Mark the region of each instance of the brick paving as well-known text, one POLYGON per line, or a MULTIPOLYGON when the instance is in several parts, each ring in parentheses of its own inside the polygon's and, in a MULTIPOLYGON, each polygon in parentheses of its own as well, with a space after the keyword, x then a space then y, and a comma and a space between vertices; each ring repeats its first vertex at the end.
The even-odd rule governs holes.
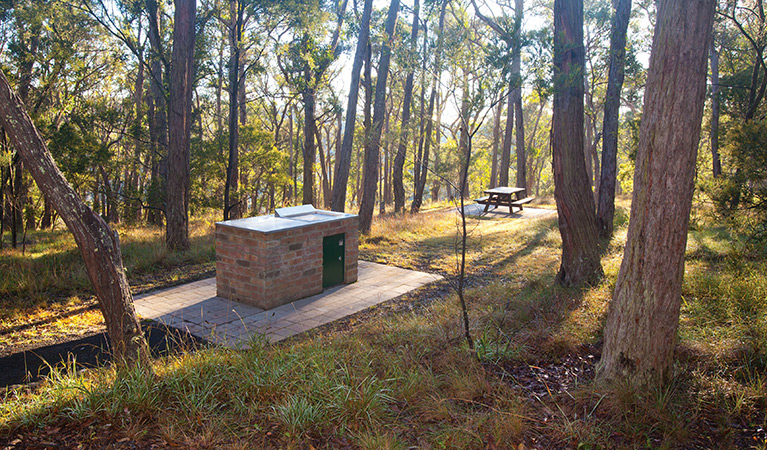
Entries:
POLYGON ((181 329, 214 343, 236 348, 245 348, 256 333, 261 335, 271 342, 275 342, 347 316, 379 303, 389 300, 429 283, 439 280, 442 276, 363 261, 359 261, 357 283, 332 287, 319 294, 289 303, 266 311, 256 307, 240 303, 216 296, 216 278, 211 278, 138 296, 134 300, 136 311, 141 318, 150 319, 181 329))

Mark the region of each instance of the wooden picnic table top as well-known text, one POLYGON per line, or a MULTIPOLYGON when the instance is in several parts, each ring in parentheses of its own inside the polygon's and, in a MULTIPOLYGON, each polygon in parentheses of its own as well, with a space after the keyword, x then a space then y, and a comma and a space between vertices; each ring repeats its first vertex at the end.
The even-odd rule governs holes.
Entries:
POLYGON ((515 187, 505 187, 501 186, 503 187, 498 187, 487 189, 484 192, 488 194, 509 195, 525 191, 525 188, 515 187))

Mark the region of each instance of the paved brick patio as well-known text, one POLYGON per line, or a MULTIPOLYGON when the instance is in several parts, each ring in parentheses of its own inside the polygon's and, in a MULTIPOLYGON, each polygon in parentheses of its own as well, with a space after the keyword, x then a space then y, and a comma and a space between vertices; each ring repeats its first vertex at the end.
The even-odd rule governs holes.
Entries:
POLYGON ((263 335, 272 343, 344 317, 398 296, 442 278, 436 275, 363 261, 359 261, 358 282, 347 285, 340 285, 326 290, 320 294, 296 301, 267 311, 216 296, 216 279, 211 278, 135 297, 135 308, 141 318, 152 319, 170 326, 185 330, 211 342, 235 348, 244 348, 255 333, 263 335))

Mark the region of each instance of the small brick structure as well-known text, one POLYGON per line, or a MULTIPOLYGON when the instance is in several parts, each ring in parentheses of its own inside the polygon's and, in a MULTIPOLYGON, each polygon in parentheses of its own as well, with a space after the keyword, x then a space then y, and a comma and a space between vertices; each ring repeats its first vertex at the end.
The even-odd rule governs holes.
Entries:
POLYGON ((332 259, 341 261, 343 284, 353 283, 357 280, 358 254, 358 215, 316 210, 310 204, 296 207, 277 209, 274 215, 262 216, 216 223, 215 239, 216 245, 216 283, 218 296, 266 309, 270 309, 323 291, 323 268, 328 267, 327 252, 328 239, 335 238, 334 245, 341 246, 342 255, 332 259), (324 251, 323 240, 326 246, 324 251))

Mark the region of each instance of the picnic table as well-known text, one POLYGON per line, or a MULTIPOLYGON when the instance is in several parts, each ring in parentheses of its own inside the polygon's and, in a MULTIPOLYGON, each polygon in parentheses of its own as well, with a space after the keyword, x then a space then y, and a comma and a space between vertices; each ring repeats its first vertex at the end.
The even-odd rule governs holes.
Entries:
POLYGON ((501 206, 507 206, 510 213, 513 213, 513 208, 518 207, 522 211, 523 205, 532 201, 534 197, 526 197, 526 188, 516 187, 497 187, 488 189, 483 192, 488 195, 474 200, 478 203, 485 205, 483 213, 488 211, 489 206, 493 205, 495 209, 501 206))

